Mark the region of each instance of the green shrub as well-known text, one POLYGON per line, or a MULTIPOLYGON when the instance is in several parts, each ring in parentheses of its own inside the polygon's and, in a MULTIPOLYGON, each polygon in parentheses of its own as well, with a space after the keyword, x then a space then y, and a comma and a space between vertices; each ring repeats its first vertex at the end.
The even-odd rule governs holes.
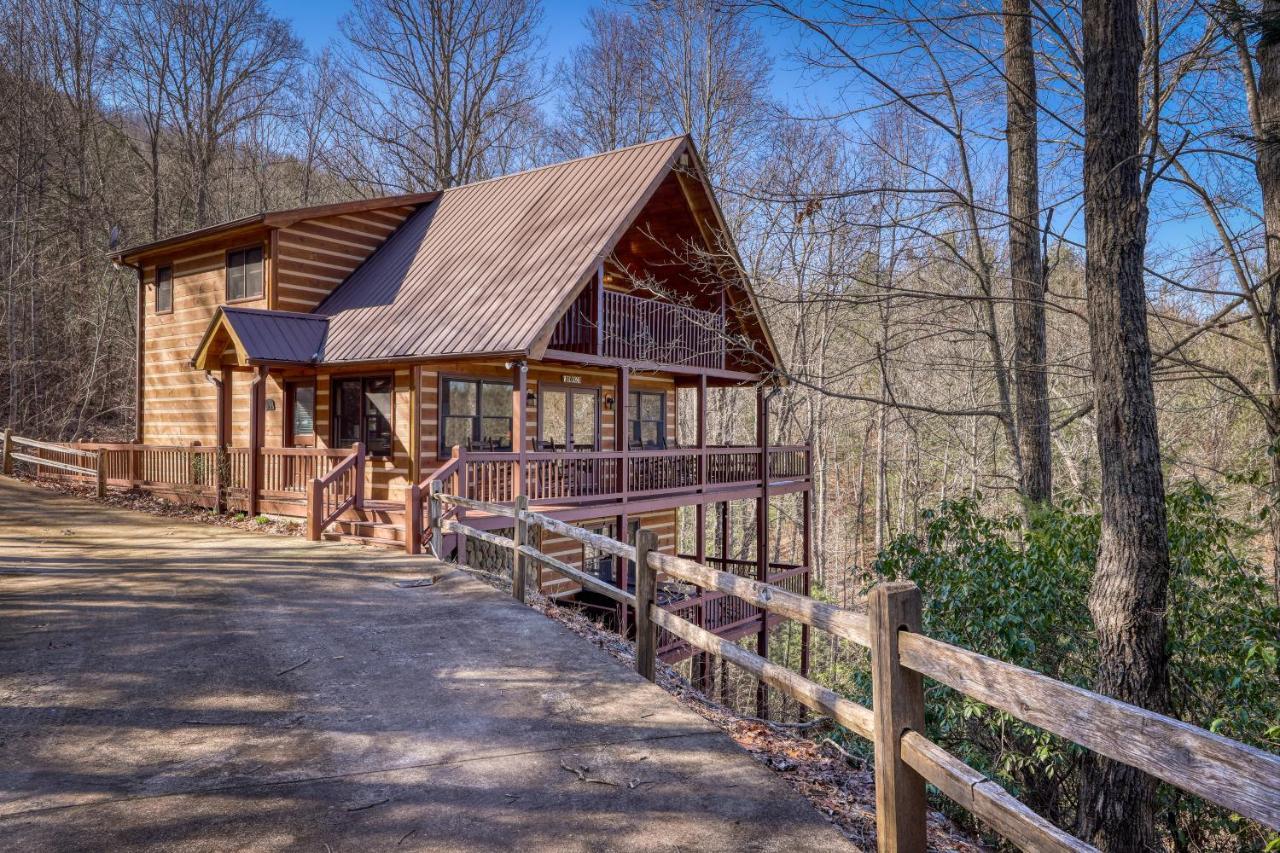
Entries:
MULTIPOLYGON (((899 536, 880 554, 876 569, 883 577, 912 579, 924 591, 924 631, 940 639, 1085 687, 1091 684, 1096 664, 1096 642, 1086 601, 1100 532, 1097 511, 1071 503, 1035 511, 1027 522, 1016 516, 994 518, 981 514, 976 498, 949 502, 927 516, 924 536, 899 536)), ((1225 518, 1213 496, 1199 487, 1184 487, 1168 496, 1170 549, 1173 565, 1168 614, 1172 710, 1182 719, 1254 745, 1276 749, 1280 712, 1277 657, 1280 650, 1280 610, 1260 568, 1239 557, 1234 549, 1253 532, 1225 518)), ((1077 747, 933 683, 927 686, 930 737, 1003 784, 1032 808, 1066 828, 1074 824, 1081 752, 1077 747)), ((1264 847, 1262 831, 1196 799, 1168 788, 1162 792, 1162 823, 1171 845, 1179 849, 1264 847)))

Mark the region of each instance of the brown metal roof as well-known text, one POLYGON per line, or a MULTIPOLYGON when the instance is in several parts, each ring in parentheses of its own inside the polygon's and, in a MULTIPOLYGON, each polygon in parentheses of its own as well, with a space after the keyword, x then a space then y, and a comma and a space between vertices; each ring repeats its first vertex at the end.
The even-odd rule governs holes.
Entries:
POLYGON ((687 137, 675 137, 450 189, 412 215, 391 238, 320 305, 316 312, 331 318, 322 360, 328 362, 450 355, 527 353, 562 312, 640 210, 687 144, 687 137))
POLYGON ((327 318, 311 314, 238 307, 224 305, 219 307, 209 325, 193 358, 193 365, 207 367, 205 353, 207 347, 215 338, 218 328, 225 328, 230 334, 242 362, 249 364, 309 364, 315 362, 323 346, 328 326, 327 318))

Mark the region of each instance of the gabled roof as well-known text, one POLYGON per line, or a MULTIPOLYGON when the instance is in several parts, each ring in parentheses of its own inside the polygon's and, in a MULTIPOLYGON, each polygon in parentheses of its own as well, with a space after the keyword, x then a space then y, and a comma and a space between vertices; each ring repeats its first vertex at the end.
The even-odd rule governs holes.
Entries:
POLYGON ((237 354, 237 362, 242 366, 257 364, 310 364, 316 361, 324 344, 328 325, 327 318, 311 314, 229 306, 220 306, 208 326, 192 360, 192 365, 198 369, 212 369, 218 366, 227 346, 233 346, 237 354))
POLYGON ((436 199, 441 193, 434 191, 285 209, 258 213, 166 238, 132 246, 111 254, 110 258, 118 263, 133 263, 143 257, 176 245, 201 241, 255 226, 279 228, 290 226, 300 221, 409 205, 420 205, 436 199))
POLYGON ((454 355, 525 354, 548 332, 642 208, 683 151, 692 151, 688 137, 674 137, 450 189, 412 215, 391 238, 316 309, 331 320, 322 360, 332 362, 454 355))

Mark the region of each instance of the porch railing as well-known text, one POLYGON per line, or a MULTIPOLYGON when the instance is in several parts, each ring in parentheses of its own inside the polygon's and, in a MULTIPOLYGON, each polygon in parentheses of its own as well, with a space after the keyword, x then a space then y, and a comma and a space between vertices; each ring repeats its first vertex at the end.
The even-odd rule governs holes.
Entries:
MULTIPOLYGON (((624 497, 633 498, 754 484, 762 482, 762 454, 759 447, 710 447, 661 450, 569 452, 526 452, 522 490, 532 503, 577 503, 624 497)), ((479 501, 509 502, 515 499, 519 454, 511 453, 477 452, 458 449, 460 494, 479 501)), ((810 475, 810 454, 807 446, 778 446, 768 448, 767 475, 771 482, 806 480, 810 475)))
POLYGON ((724 319, 719 313, 659 300, 604 290, 602 306, 596 306, 597 293, 587 289, 573 304, 554 329, 550 344, 552 348, 642 362, 710 368, 725 367, 726 340, 724 319))
MULTIPOLYGON (((31 464, 38 475, 44 468, 66 477, 85 479, 100 475, 101 487, 134 488, 219 506, 229 499, 248 501, 252 459, 248 447, 220 448, 216 446, 80 442, 75 443, 41 442, 14 435, 5 445, 13 459, 31 464), (25 444, 30 453, 21 452, 25 444)), ((350 465, 353 449, 261 448, 259 454, 261 476, 257 498, 286 502, 307 500, 312 482, 318 479, 331 480, 330 475, 342 465, 350 465)))

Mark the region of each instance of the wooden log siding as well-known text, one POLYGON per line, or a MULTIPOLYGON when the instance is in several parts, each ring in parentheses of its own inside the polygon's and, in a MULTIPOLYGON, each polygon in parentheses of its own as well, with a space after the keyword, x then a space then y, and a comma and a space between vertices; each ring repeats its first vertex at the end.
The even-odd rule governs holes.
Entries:
POLYGON ((380 246, 412 211, 412 207, 404 207, 306 220, 278 230, 277 237, 279 264, 277 270, 277 287, 272 307, 286 311, 309 312, 315 309, 325 297, 380 246))
MULTIPOLYGON (((192 249, 155 262, 147 262, 142 277, 144 289, 143 406, 142 443, 154 445, 214 445, 217 440, 217 392, 201 371, 193 370, 189 363, 217 307, 225 301, 225 260, 227 249, 260 244, 264 250, 264 267, 271 263, 266 229, 261 229, 250 234, 234 236, 215 245, 192 249), (158 265, 172 267, 173 307, 171 312, 156 314, 154 300, 155 271, 158 265)), ((233 388, 233 442, 243 444, 247 438, 248 375, 237 375, 233 388), (239 420, 234 420, 234 408, 239 410, 239 420)), ((268 274, 264 268, 264 297, 236 303, 246 307, 268 307, 265 291, 268 274)))

